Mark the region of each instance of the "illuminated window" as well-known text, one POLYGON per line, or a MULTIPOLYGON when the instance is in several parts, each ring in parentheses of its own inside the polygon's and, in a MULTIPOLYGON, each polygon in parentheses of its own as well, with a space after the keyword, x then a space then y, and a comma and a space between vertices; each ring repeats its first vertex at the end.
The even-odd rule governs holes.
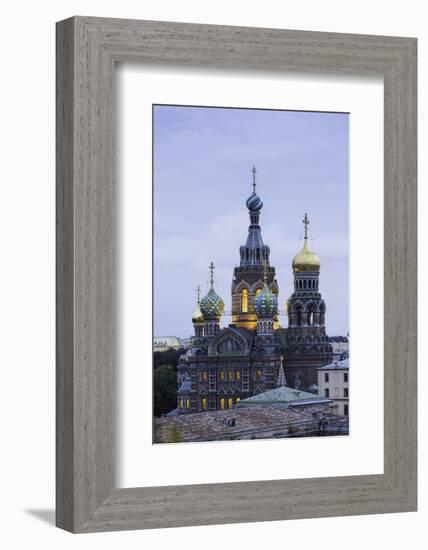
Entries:
POLYGON ((258 380, 260 380, 262 376, 262 374, 260 370, 257 370, 256 372, 256 376, 258 380))
POLYGON ((256 297, 259 293, 260 295, 261 289, 261 288, 258 288, 256 291, 256 297))
POLYGON ((222 398, 220 400, 220 409, 223 410, 225 409, 225 400, 226 399, 222 398))
POLYGON ((225 379, 225 375, 224 371, 220 371, 220 380, 224 380, 225 379))
POLYGON ((207 379, 207 373, 208 372, 204 371, 202 373, 202 380, 206 381, 207 379))
POLYGON ((233 398, 231 397, 229 398, 228 399, 228 408, 231 409, 232 409, 233 405, 233 398))
POLYGON ((233 371, 228 371, 228 380, 231 381, 233 380, 233 371))
POLYGON ((241 293, 241 312, 244 313, 248 312, 248 293, 247 289, 244 288, 241 293))
POLYGON ((188 397, 186 400, 186 409, 189 409, 190 407, 190 400, 188 397))
POLYGON ((180 398, 179 403, 179 408, 182 409, 183 407, 183 400, 184 399, 180 398))
POLYGON ((236 403, 238 403, 240 401, 240 397, 237 397, 236 399, 236 403))
POLYGON ((241 371, 236 371, 236 380, 240 381, 241 379, 241 371))
POLYGON ((206 398, 202 398, 202 399, 201 403, 202 407, 203 410, 207 410, 207 400, 206 398))

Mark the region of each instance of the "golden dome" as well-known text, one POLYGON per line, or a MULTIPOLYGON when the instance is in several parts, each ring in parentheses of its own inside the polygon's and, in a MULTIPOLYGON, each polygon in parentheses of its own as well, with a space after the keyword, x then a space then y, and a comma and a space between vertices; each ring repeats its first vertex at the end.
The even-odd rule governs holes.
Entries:
POLYGON ((203 322, 204 321, 204 317, 201 311, 200 306, 200 286, 198 285, 196 290, 197 294, 197 303, 194 311, 192 315, 192 320, 193 324, 199 324, 203 322))
POLYGON ((305 238, 304 245, 300 252, 297 253, 293 260, 292 264, 293 272, 311 272, 320 270, 320 259, 318 255, 310 250, 307 242, 307 238, 305 238))
POLYGON ((192 315, 192 322, 195 324, 202 323, 204 320, 204 318, 199 306, 199 303, 198 303, 192 315))

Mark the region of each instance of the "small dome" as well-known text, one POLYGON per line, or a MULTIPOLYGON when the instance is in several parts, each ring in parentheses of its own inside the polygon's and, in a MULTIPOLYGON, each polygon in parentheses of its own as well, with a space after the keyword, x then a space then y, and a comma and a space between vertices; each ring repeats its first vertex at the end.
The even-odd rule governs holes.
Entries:
POLYGON ((247 209, 251 212, 257 212, 261 210, 263 206, 263 202, 260 197, 259 197, 255 191, 253 191, 253 193, 248 198, 246 202, 247 209))
POLYGON ((320 268, 320 259, 318 255, 310 250, 307 243, 307 239, 305 237, 305 242, 303 247, 301 251, 297 253, 293 260, 292 265, 293 270, 295 273, 300 272, 319 272, 320 268))
POLYGON ((200 305, 200 310, 204 318, 209 317, 220 317, 224 310, 224 302, 215 292, 213 287, 211 287, 207 295, 201 300, 200 305))
POLYGON ((278 306, 278 302, 277 298, 268 288, 266 284, 265 284, 262 290, 256 297, 254 303, 254 308, 258 317, 271 317, 277 313, 278 306))
POLYGON ((192 315, 192 322, 195 324, 202 323, 204 319, 203 315, 200 308, 199 304, 197 304, 195 309, 192 315))

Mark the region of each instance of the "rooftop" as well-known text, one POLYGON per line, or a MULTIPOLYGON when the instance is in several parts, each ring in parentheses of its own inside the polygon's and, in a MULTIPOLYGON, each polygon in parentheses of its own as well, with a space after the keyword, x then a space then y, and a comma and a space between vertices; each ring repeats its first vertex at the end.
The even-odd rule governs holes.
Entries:
POLYGON ((285 386, 281 386, 276 388, 272 389, 243 400, 240 402, 239 406, 267 403, 275 403, 294 404, 304 402, 310 402, 314 401, 321 402, 327 402, 328 400, 316 394, 299 390, 285 386))
POLYGON ((243 439, 248 438, 256 432, 263 437, 265 431, 264 437, 275 437, 275 431, 280 431, 292 424, 299 425, 313 422, 312 414, 308 415, 301 412, 287 409, 277 405, 267 406, 235 408, 231 410, 219 410, 165 417, 155 419, 156 433, 156 440, 160 443, 186 441, 203 441, 227 439, 243 439), (228 419, 235 419, 235 426, 224 425, 228 419))
POLYGON ((349 359, 345 359, 341 361, 336 361, 332 363, 319 368, 318 371, 321 370, 349 370, 349 359))

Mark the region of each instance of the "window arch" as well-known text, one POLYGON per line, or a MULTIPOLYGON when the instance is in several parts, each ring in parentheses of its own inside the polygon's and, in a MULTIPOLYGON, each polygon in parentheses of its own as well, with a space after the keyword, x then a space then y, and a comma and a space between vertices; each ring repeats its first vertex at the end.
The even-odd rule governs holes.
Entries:
POLYGON ((313 304, 310 304, 308 308, 308 323, 306 323, 310 326, 313 326, 314 322, 314 313, 315 309, 313 304))
POLYGON ((297 304, 295 308, 296 320, 296 325, 301 326, 302 324, 302 308, 301 304, 297 304))
POLYGON ((243 313, 247 313, 248 311, 248 291, 245 287, 241 292, 241 312, 243 313))

